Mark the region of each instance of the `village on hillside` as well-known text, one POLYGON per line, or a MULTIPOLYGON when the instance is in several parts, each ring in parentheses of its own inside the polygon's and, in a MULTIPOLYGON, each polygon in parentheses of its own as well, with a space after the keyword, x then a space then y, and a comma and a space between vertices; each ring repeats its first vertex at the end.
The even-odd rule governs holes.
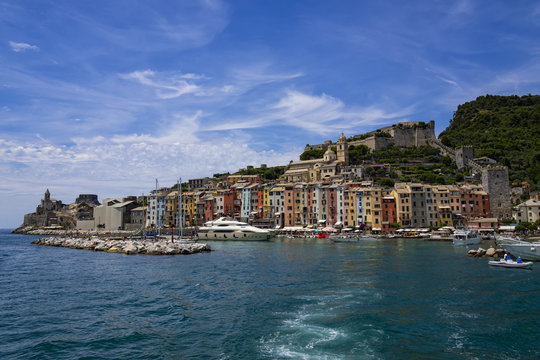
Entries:
MULTIPOLYGON (((35 229, 58 229, 84 231, 100 230, 111 231, 124 230, 134 232, 171 228, 196 228, 211 220, 226 217, 250 223, 258 227, 277 229, 310 229, 323 228, 337 230, 345 229, 385 234, 405 229, 452 227, 465 222, 470 226, 489 233, 499 229, 512 230, 508 223, 533 223, 539 219, 540 197, 539 193, 529 193, 525 183, 511 189, 507 168, 488 158, 474 159, 471 146, 452 149, 442 144, 434 135, 434 121, 400 123, 360 136, 345 137, 343 133, 336 142, 329 141, 316 145, 306 145, 306 151, 320 150, 323 157, 289 162, 275 180, 265 178, 248 166, 243 173, 211 178, 189 179, 182 190, 174 186, 152 189, 147 196, 133 196, 105 199, 100 203, 96 194, 81 194, 73 204, 67 205, 52 198, 48 189, 34 213, 27 214, 17 232, 28 232, 35 229), (374 151, 390 147, 430 147, 452 160, 457 168, 471 175, 454 184, 428 184, 414 178, 409 181, 376 182, 376 176, 400 175, 404 168, 388 163, 371 163, 351 164, 349 153, 351 148, 362 146, 374 151)), ((266 165, 262 164, 258 170, 266 170, 266 165)), ((426 163, 431 162, 427 158, 419 161, 426 163)))

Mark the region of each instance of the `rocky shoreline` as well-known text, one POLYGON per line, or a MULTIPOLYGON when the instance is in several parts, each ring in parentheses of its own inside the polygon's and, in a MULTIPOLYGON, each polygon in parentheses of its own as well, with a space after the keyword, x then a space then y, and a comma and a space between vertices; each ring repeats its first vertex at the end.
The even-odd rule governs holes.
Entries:
POLYGON ((39 228, 33 227, 27 226, 29 227, 20 227, 16 229, 12 232, 14 234, 29 235, 48 236, 46 235, 54 236, 58 236, 76 238, 95 236, 100 237, 128 237, 134 235, 138 233, 137 231, 121 230, 112 231, 102 230, 81 231, 77 230, 55 229, 39 228))
POLYGON ((165 255, 192 254, 211 251, 210 246, 204 243, 180 242, 173 243, 169 241, 135 240, 125 240, 101 239, 96 237, 86 238, 56 237, 47 237, 45 238, 39 238, 31 243, 34 244, 44 246, 66 247, 67 248, 101 251, 112 253, 122 253, 128 255, 140 254, 151 255, 165 255))

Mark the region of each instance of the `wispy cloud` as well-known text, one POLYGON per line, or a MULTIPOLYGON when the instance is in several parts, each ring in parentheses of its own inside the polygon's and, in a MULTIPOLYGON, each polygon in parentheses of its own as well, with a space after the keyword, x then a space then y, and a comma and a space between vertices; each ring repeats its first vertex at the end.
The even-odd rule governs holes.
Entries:
POLYGON ((33 45, 26 43, 20 43, 12 41, 9 41, 10 48, 15 52, 35 51, 39 51, 39 47, 35 45, 33 45))
POLYGON ((145 70, 143 71, 136 71, 125 75, 121 75, 122 78, 136 81, 143 85, 149 86, 157 89, 156 94, 160 99, 170 99, 189 94, 200 94, 201 90, 201 87, 191 82, 186 81, 185 79, 200 79, 201 77, 196 76, 193 74, 173 76, 169 76, 166 78, 157 79, 155 71, 149 70, 145 70))
POLYGON ((302 72, 284 73, 277 72, 274 70, 272 70, 272 63, 258 63, 254 64, 240 68, 236 68, 231 71, 233 78, 241 82, 252 82, 260 84, 264 83, 283 82, 281 81, 291 80, 303 76, 302 72))
POLYGON ((257 128, 271 126, 287 125, 319 134, 331 134, 338 130, 355 129, 375 124, 384 124, 393 119, 398 119, 411 114, 413 110, 412 106, 393 112, 389 112, 380 107, 372 106, 361 108, 355 107, 347 108, 342 101, 326 94, 316 96, 307 94, 294 90, 286 90, 284 95, 275 103, 270 105, 264 109, 258 109, 258 114, 247 120, 232 119, 210 127, 209 130, 224 130, 257 128))

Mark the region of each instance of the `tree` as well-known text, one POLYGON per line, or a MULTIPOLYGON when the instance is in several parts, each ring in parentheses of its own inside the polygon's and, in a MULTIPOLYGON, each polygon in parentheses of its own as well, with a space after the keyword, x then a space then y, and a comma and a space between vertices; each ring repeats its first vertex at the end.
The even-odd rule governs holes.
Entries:
POLYGON ((386 177, 384 178, 378 179, 377 183, 380 185, 385 188, 391 188, 393 187, 395 183, 393 179, 386 177))
POLYGON ((300 156, 300 160, 307 160, 318 159, 323 158, 324 154, 327 151, 324 149, 310 149, 312 150, 307 150, 303 152, 300 156))
POLYGON ((375 174, 375 169, 371 167, 367 167, 365 170, 365 172, 366 176, 371 177, 375 174))

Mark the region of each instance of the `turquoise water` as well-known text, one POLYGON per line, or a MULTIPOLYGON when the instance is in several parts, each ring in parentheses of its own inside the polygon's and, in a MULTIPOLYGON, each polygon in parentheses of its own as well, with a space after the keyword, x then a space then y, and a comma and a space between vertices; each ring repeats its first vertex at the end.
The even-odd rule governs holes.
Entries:
POLYGON ((454 248, 451 244, 418 240, 368 240, 353 244, 337 244, 317 239, 277 240, 273 242, 210 242, 214 252, 192 255, 159 257, 139 255, 133 256, 31 245, 33 237, 4 234, 0 235, 0 359, 352 359, 540 359, 539 325, 540 321, 540 262, 531 270, 491 268, 486 259, 466 258, 464 248, 454 248))

